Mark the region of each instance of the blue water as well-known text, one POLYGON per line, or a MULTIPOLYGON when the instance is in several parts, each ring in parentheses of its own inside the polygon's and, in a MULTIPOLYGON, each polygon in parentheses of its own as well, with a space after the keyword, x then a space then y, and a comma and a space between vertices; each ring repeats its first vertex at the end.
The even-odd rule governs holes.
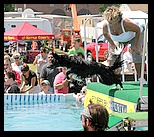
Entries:
POLYGON ((51 102, 43 103, 23 104, 12 104, 14 105, 8 104, 4 104, 4 131, 80 131, 82 128, 80 117, 81 112, 83 109, 83 105, 77 103, 73 100, 62 103, 57 103, 51 102))

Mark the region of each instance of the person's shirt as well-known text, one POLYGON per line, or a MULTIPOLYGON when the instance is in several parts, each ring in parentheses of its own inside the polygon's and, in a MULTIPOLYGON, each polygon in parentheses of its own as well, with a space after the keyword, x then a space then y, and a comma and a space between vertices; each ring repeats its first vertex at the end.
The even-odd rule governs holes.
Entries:
MULTIPOLYGON (((122 18, 121 23, 121 25, 123 33, 119 35, 115 35, 111 34, 110 28, 109 24, 107 20, 105 20, 103 21, 107 23, 107 25, 108 31, 112 40, 119 42, 127 42, 133 39, 134 38, 136 33, 132 31, 128 31, 126 32, 124 28, 124 19, 126 18, 122 18)), ((139 24, 139 23, 129 19, 130 21, 134 23, 140 27, 140 32, 144 31, 143 30, 143 26, 139 24)))
POLYGON ((16 77, 16 80, 15 80, 18 84, 19 86, 21 83, 20 75, 17 71, 13 70, 11 71, 14 72, 16 77))
POLYGON ((51 63, 48 63, 44 65, 40 74, 40 78, 42 78, 48 80, 49 80, 51 88, 52 86, 53 88, 53 84, 55 76, 59 73, 59 69, 56 67, 51 63))
POLYGON ((76 55, 76 53, 80 52, 84 55, 85 55, 84 51, 80 46, 79 49, 76 50, 73 46, 72 50, 71 48, 67 54, 69 55, 74 54, 72 55, 76 55))
POLYGON ((22 64, 18 66, 13 63, 11 65, 13 70, 17 71, 21 76, 21 70, 22 64))
POLYGON ((6 91, 6 93, 20 93, 20 88, 19 88, 17 83, 13 83, 6 91))
POLYGON ((34 77, 36 77, 35 85, 33 86, 37 86, 38 85, 37 76, 35 72, 31 70, 29 70, 29 77, 27 79, 26 76, 23 74, 22 74, 24 77, 26 81, 26 85, 29 85, 30 87, 31 83, 31 79, 34 77))
POLYGON ((36 56, 37 60, 37 66, 36 71, 37 73, 41 73, 41 71, 43 67, 48 61, 48 57, 47 54, 45 59, 42 58, 41 54, 39 54, 36 56))
MULTIPOLYGON (((66 74, 65 76, 63 72, 61 72, 55 76, 54 82, 55 86, 57 84, 61 84, 64 80, 66 76, 66 74)), ((64 88, 62 88, 58 90, 59 89, 54 89, 55 94, 61 93, 66 94, 68 93, 68 87, 64 88)))
POLYGON ((42 95, 47 94, 51 94, 51 92, 50 91, 46 92, 45 93, 43 90, 37 94, 44 94, 42 95))

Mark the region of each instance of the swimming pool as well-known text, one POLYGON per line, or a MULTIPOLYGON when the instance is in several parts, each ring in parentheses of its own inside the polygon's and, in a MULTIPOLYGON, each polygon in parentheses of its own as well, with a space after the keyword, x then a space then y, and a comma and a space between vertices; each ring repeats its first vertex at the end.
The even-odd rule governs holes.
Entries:
POLYGON ((26 94, 22 95, 24 94, 18 95, 20 94, 7 95, 5 93, 4 98, 4 131, 79 131, 83 128, 82 127, 80 119, 80 114, 83 109, 83 105, 76 102, 74 96, 73 98, 73 94, 63 95, 64 94, 58 95, 42 95, 32 94, 30 95, 26 94))

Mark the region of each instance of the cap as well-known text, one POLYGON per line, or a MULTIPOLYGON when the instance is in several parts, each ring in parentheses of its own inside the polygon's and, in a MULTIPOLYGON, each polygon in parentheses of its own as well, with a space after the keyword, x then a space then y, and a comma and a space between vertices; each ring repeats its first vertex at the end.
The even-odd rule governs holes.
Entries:
POLYGON ((13 56, 13 58, 15 58, 19 57, 20 59, 20 54, 18 53, 14 53, 13 56))
POLYGON ((50 85, 50 82, 48 80, 44 80, 40 83, 43 84, 50 85))
POLYGON ((131 48, 131 44, 128 44, 128 48, 131 48))

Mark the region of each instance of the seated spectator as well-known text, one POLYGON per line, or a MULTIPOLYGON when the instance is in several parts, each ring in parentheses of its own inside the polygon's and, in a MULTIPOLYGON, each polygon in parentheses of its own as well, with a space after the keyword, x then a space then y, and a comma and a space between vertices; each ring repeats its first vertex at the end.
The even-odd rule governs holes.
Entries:
POLYGON ((51 92, 49 90, 50 86, 50 82, 47 80, 43 80, 41 84, 41 90, 42 88, 41 92, 38 93, 40 94, 51 94, 51 92))
POLYGON ((81 52, 84 56, 85 55, 84 50, 80 47, 80 43, 81 39, 79 38, 73 38, 73 40, 72 44, 73 48, 71 48, 67 54, 69 55, 73 54, 74 56, 77 52, 81 52))
POLYGON ((18 84, 19 87, 21 82, 20 78, 20 74, 16 71, 12 69, 10 57, 7 55, 5 56, 4 57, 4 75, 5 77, 6 73, 10 71, 10 72, 14 72, 15 73, 15 77, 16 79, 15 80, 18 84))
POLYGON ((110 66, 110 64, 109 51, 107 50, 104 52, 104 56, 105 60, 101 63, 104 64, 106 66, 110 66))
POLYGON ((109 114, 106 108, 103 106, 99 104, 90 104, 86 107, 85 107, 81 114, 82 125, 84 129, 84 131, 104 131, 107 127, 108 129, 109 115, 109 114))
POLYGON ((81 91, 82 92, 78 93, 77 92, 76 101, 82 104, 84 104, 84 102, 86 94, 86 86, 83 86, 81 91))
POLYGON ((62 67, 62 72, 61 72, 55 76, 54 83, 54 93, 56 94, 60 93, 67 94, 68 92, 68 80, 64 78, 66 78, 66 72, 67 68, 66 67, 62 67))
MULTIPOLYGON (((104 53, 104 57, 107 59, 101 63, 106 66, 112 66, 114 62, 116 59, 117 58, 112 55, 113 56, 109 56, 109 51, 105 51, 104 53)), ((115 71, 116 74, 121 74, 121 68, 117 68, 115 71)), ((112 49, 110 49, 111 51, 112 53, 112 49)))
POLYGON ((11 65, 13 70, 17 71, 21 76, 21 68, 23 63, 20 61, 20 54, 18 53, 14 53, 13 56, 12 56, 14 61, 11 65))
POLYGON ((36 93, 39 93, 41 90, 40 85, 38 83, 37 76, 35 72, 31 70, 29 70, 29 67, 25 62, 21 68, 21 72, 22 72, 21 76, 23 80, 20 90, 21 93, 26 93, 24 92, 30 93, 34 93, 32 94, 36 93), (26 90, 25 87, 27 84, 28 88, 26 90))
POLYGON ((132 54, 131 44, 129 44, 127 48, 127 51, 123 54, 124 66, 124 71, 125 73, 130 72, 132 72, 133 63, 133 59, 132 54))
POLYGON ((5 93, 20 93, 20 88, 18 86, 17 82, 15 80, 15 76, 14 72, 10 72, 10 71, 6 73, 5 78, 5 84, 9 86, 5 93))

